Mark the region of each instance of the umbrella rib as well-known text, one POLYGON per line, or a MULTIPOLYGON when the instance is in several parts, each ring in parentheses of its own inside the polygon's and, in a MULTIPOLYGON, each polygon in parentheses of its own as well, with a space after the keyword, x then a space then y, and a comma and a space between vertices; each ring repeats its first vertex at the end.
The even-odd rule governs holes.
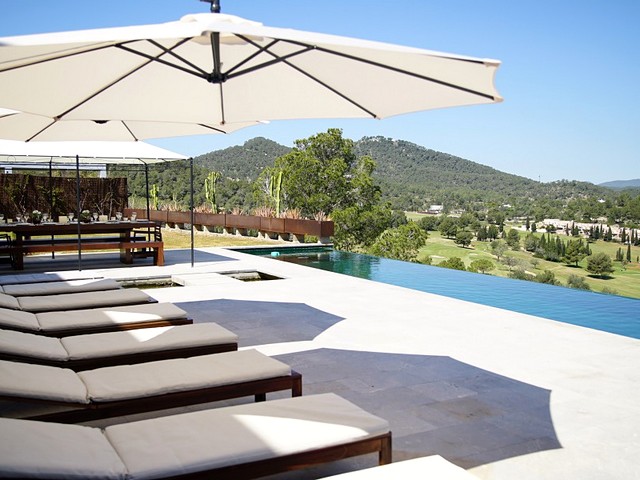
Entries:
MULTIPOLYGON (((309 51, 317 49, 317 47, 312 45, 308 45, 296 42, 288 42, 305 48, 299 51, 288 54, 284 56, 280 56, 269 50, 263 50, 275 59, 254 67, 249 68, 235 74, 236 76, 254 71, 276 63, 283 63, 299 72, 303 75, 318 83, 327 89, 350 103, 367 114, 374 118, 379 118, 376 114, 354 100, 318 78, 287 61, 294 56, 298 56, 309 51)), ((239 37, 258 48, 261 48, 251 39, 238 34, 239 37)))
POLYGON ((129 133, 134 140, 137 141, 139 140, 129 127, 126 122, 127 121, 121 121, 121 122, 124 127, 129 133))
MULTIPOLYGON (((495 101, 495 97, 492 95, 441 80, 431 77, 384 64, 370 60, 357 57, 344 53, 335 51, 321 47, 316 47, 317 50, 330 54, 357 61, 371 65, 380 68, 410 76, 468 93, 495 101)), ((482 64, 483 62, 474 60, 458 59, 452 57, 448 57, 450 60, 463 61, 461 62, 482 64)), ((295 44, 299 44, 299 42, 289 42, 295 44)))
POLYGON ((56 119, 52 120, 50 124, 47 125, 33 135, 24 142, 27 142, 34 140, 37 136, 38 136, 48 129, 56 123, 56 119))
MULTIPOLYGON (((129 47, 124 44, 120 44, 114 45, 118 48, 129 53, 143 57, 152 62, 159 63, 166 66, 171 67, 200 78, 207 78, 208 74, 207 72, 192 64, 182 57, 173 52, 172 49, 176 48, 190 39, 183 39, 183 40, 169 49, 153 42, 150 42, 162 50, 162 55, 165 54, 171 55, 178 60, 183 62, 196 70, 195 72, 183 66, 177 65, 160 58, 160 55, 155 56, 142 52, 136 50, 129 47)), ((147 64, 143 65, 144 66, 149 65, 147 64)))
POLYGON ((148 59, 148 61, 144 63, 139 65, 133 69, 122 75, 108 84, 101 88, 95 91, 90 95, 82 101, 77 103, 73 106, 65 111, 56 118, 60 119, 87 102, 96 97, 107 90, 123 80, 151 63, 154 59, 148 59))
MULTIPOLYGON (((310 77, 349 101, 348 97, 329 87, 323 82, 313 76, 289 63, 285 59, 313 50, 320 51, 329 54, 364 63, 383 69, 410 76, 468 93, 495 101, 497 99, 492 95, 424 75, 359 57, 318 46, 290 40, 286 40, 280 39, 279 41, 302 47, 304 47, 304 50, 280 57, 272 52, 261 47, 249 38, 238 34, 240 38, 258 48, 275 57, 276 60, 259 65, 235 74, 238 75, 259 69, 281 61, 310 77)), ((482 64, 483 62, 479 60, 467 59, 459 59, 452 57, 446 57, 447 59, 470 63, 482 64)), ((268 45, 269 49, 273 44, 268 45)), ((366 109, 362 109, 369 113, 366 109)))

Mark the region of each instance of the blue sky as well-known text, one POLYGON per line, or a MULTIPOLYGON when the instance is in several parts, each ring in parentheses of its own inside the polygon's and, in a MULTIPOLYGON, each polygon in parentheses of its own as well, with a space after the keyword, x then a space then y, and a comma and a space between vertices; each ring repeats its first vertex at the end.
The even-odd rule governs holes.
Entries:
MULTIPOLYGON (((496 76, 496 86, 505 99, 503 103, 424 112, 380 120, 282 121, 243 130, 231 134, 154 140, 149 142, 191 156, 243 143, 259 135, 290 146, 294 141, 334 127, 342 128, 345 137, 355 139, 376 135, 406 140, 508 172, 545 182, 562 179, 574 179, 599 183, 611 180, 640 178, 640 16, 640 1, 634 0, 395 0, 221 0, 222 12, 237 15, 269 25, 342 35, 467 55, 499 59, 503 62, 496 76)), ((179 19, 183 14, 208 12, 208 4, 193 0, 0 0, 0 36, 164 22, 179 19)))

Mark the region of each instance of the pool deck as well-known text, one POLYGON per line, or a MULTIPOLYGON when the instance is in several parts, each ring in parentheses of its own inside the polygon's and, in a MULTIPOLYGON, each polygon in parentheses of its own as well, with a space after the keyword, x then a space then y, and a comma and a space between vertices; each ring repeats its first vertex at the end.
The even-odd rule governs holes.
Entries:
MULTIPOLYGON (((394 460, 438 454, 481 478, 490 480, 537 479, 640 479, 640 340, 629 338, 513 312, 222 249, 211 248, 196 251, 196 266, 190 267, 188 251, 167 250, 165 267, 139 266, 125 268, 96 263, 82 272, 120 279, 172 275, 186 286, 147 290, 157 300, 177 303, 198 322, 214 321, 240 334, 240 348, 252 347, 286 362, 303 375, 304 394, 333 391, 391 422, 394 460), (279 280, 243 282, 217 273, 255 270, 283 278, 279 280)), ((278 479, 311 479, 376 464, 370 456, 305 471, 273 476, 278 479)))

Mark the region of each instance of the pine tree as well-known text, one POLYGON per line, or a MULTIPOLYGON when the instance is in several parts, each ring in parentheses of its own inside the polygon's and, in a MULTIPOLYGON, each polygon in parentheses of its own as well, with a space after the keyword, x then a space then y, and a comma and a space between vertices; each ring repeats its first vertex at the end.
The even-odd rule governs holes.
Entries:
POLYGON ((621 232, 621 243, 623 244, 627 243, 627 237, 626 230, 624 227, 621 232))
POLYGON ((628 262, 631 262, 631 245, 630 242, 627 246, 627 249, 626 258, 628 262))

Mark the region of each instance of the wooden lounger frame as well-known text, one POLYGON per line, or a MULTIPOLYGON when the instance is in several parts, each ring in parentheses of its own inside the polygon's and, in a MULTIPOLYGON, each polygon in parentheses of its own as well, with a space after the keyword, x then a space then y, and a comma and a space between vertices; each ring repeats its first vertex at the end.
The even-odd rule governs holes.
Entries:
POLYGON ((250 479, 262 477, 268 475, 297 470, 361 455, 372 453, 378 453, 378 465, 384 465, 392 462, 392 433, 388 433, 371 438, 319 449, 252 462, 213 469, 195 473, 161 478, 165 480, 209 480, 213 478, 217 480, 227 480, 250 479))
POLYGON ((238 350, 238 344, 234 342, 209 345, 204 345, 143 352, 81 359, 61 360, 46 359, 34 357, 0 352, 0 360, 5 360, 26 363, 38 364, 70 369, 76 371, 86 370, 119 365, 144 363, 154 361, 178 358, 185 358, 204 355, 234 351, 238 350))
POLYGON ((1 395, 0 400, 5 400, 17 402, 70 408, 62 411, 34 415, 19 418, 25 419, 67 423, 76 423, 99 419, 192 405, 248 396, 254 396, 256 401, 265 401, 267 393, 291 389, 293 397, 302 396, 302 375, 292 370, 290 375, 263 379, 213 387, 132 399, 84 404, 38 399, 16 396, 1 395))

